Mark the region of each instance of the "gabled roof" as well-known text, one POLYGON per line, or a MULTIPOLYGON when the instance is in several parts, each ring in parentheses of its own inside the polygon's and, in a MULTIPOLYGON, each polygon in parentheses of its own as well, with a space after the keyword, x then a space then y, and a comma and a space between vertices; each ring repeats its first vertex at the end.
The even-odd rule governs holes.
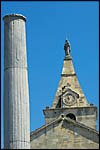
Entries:
POLYGON ((66 126, 65 127, 70 129, 68 130, 72 130, 70 127, 70 125, 74 125, 74 127, 78 127, 76 128, 81 129, 73 132, 77 132, 77 133, 82 135, 83 136, 84 136, 88 139, 93 141, 97 143, 99 143, 99 133, 98 131, 83 124, 78 122, 78 121, 73 120, 67 117, 63 117, 63 115, 58 118, 47 124, 42 126, 34 131, 31 132, 30 137, 30 141, 34 140, 36 138, 41 135, 40 132, 42 133, 43 134, 46 132, 41 132, 42 131, 46 129, 47 132, 49 127, 49 129, 50 130, 49 126, 50 128, 50 126, 53 127, 51 126, 57 123, 58 126, 62 121, 62 125, 64 123, 66 123, 66 126), (82 134, 85 133, 87 134, 82 134))
POLYGON ((51 122, 42 126, 34 131, 31 132, 30 136, 31 138, 30 137, 30 141, 33 135, 34 136, 36 134, 37 134, 42 130, 46 128, 47 128, 53 124, 57 122, 62 121, 62 118, 60 117, 51 122))

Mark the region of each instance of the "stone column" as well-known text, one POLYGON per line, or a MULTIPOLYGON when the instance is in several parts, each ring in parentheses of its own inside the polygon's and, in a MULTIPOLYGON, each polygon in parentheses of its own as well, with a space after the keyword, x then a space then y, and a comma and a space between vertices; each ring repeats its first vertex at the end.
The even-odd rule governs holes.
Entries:
POLYGON ((30 128, 29 109, 29 97, 28 84, 27 65, 26 46, 25 27, 25 23, 26 19, 24 16, 17 14, 10 14, 3 17, 4 23, 4 148, 7 149, 30 149, 30 128))

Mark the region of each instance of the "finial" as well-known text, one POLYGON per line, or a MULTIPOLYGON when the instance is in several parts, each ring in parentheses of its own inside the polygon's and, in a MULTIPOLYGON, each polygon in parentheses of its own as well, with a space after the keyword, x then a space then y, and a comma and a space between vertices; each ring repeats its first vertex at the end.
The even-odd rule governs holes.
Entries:
POLYGON ((66 32, 66 40, 68 40, 68 34, 66 32))
POLYGON ((67 39, 67 38, 66 36, 65 46, 64 44, 65 55, 70 55, 70 50, 71 52, 70 48, 70 45, 67 39))

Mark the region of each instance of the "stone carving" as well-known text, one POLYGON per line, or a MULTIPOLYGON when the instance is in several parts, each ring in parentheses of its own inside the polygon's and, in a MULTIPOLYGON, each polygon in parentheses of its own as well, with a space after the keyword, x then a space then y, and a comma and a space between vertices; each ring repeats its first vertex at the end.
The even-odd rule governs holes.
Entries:
POLYGON ((76 103, 77 102, 77 98, 79 98, 79 94, 78 94, 70 89, 68 87, 62 94, 62 100, 63 104, 70 106, 76 103))
POLYGON ((63 92, 67 89, 69 88, 67 87, 71 87, 71 84, 67 82, 67 84, 62 87, 62 91, 60 92, 64 91, 63 92))
POLYGON ((66 94, 63 98, 63 100, 64 104, 69 105, 74 105, 72 104, 76 103, 76 97, 70 93, 66 94))
POLYGON ((67 39, 65 42, 64 48, 65 52, 65 55, 70 55, 70 50, 71 52, 70 48, 70 45, 67 39))
POLYGON ((67 83, 66 86, 69 87, 72 85, 69 83, 67 83))

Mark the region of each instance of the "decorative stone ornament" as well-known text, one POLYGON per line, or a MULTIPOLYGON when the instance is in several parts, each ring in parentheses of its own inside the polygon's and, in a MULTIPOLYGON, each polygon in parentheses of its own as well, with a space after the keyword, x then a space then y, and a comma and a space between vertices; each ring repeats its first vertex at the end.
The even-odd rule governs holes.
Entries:
POLYGON ((71 50, 70 49, 70 45, 67 39, 65 42, 64 48, 65 52, 65 55, 70 55, 71 50))
POLYGON ((65 105, 70 106, 75 104, 76 102, 77 104, 77 98, 79 98, 79 94, 78 94, 70 89, 68 87, 62 94, 62 106, 65 105))
POLYGON ((67 105, 71 105, 77 102, 76 101, 75 95, 74 97, 73 95, 69 93, 67 94, 66 95, 63 99, 63 102, 67 105))

